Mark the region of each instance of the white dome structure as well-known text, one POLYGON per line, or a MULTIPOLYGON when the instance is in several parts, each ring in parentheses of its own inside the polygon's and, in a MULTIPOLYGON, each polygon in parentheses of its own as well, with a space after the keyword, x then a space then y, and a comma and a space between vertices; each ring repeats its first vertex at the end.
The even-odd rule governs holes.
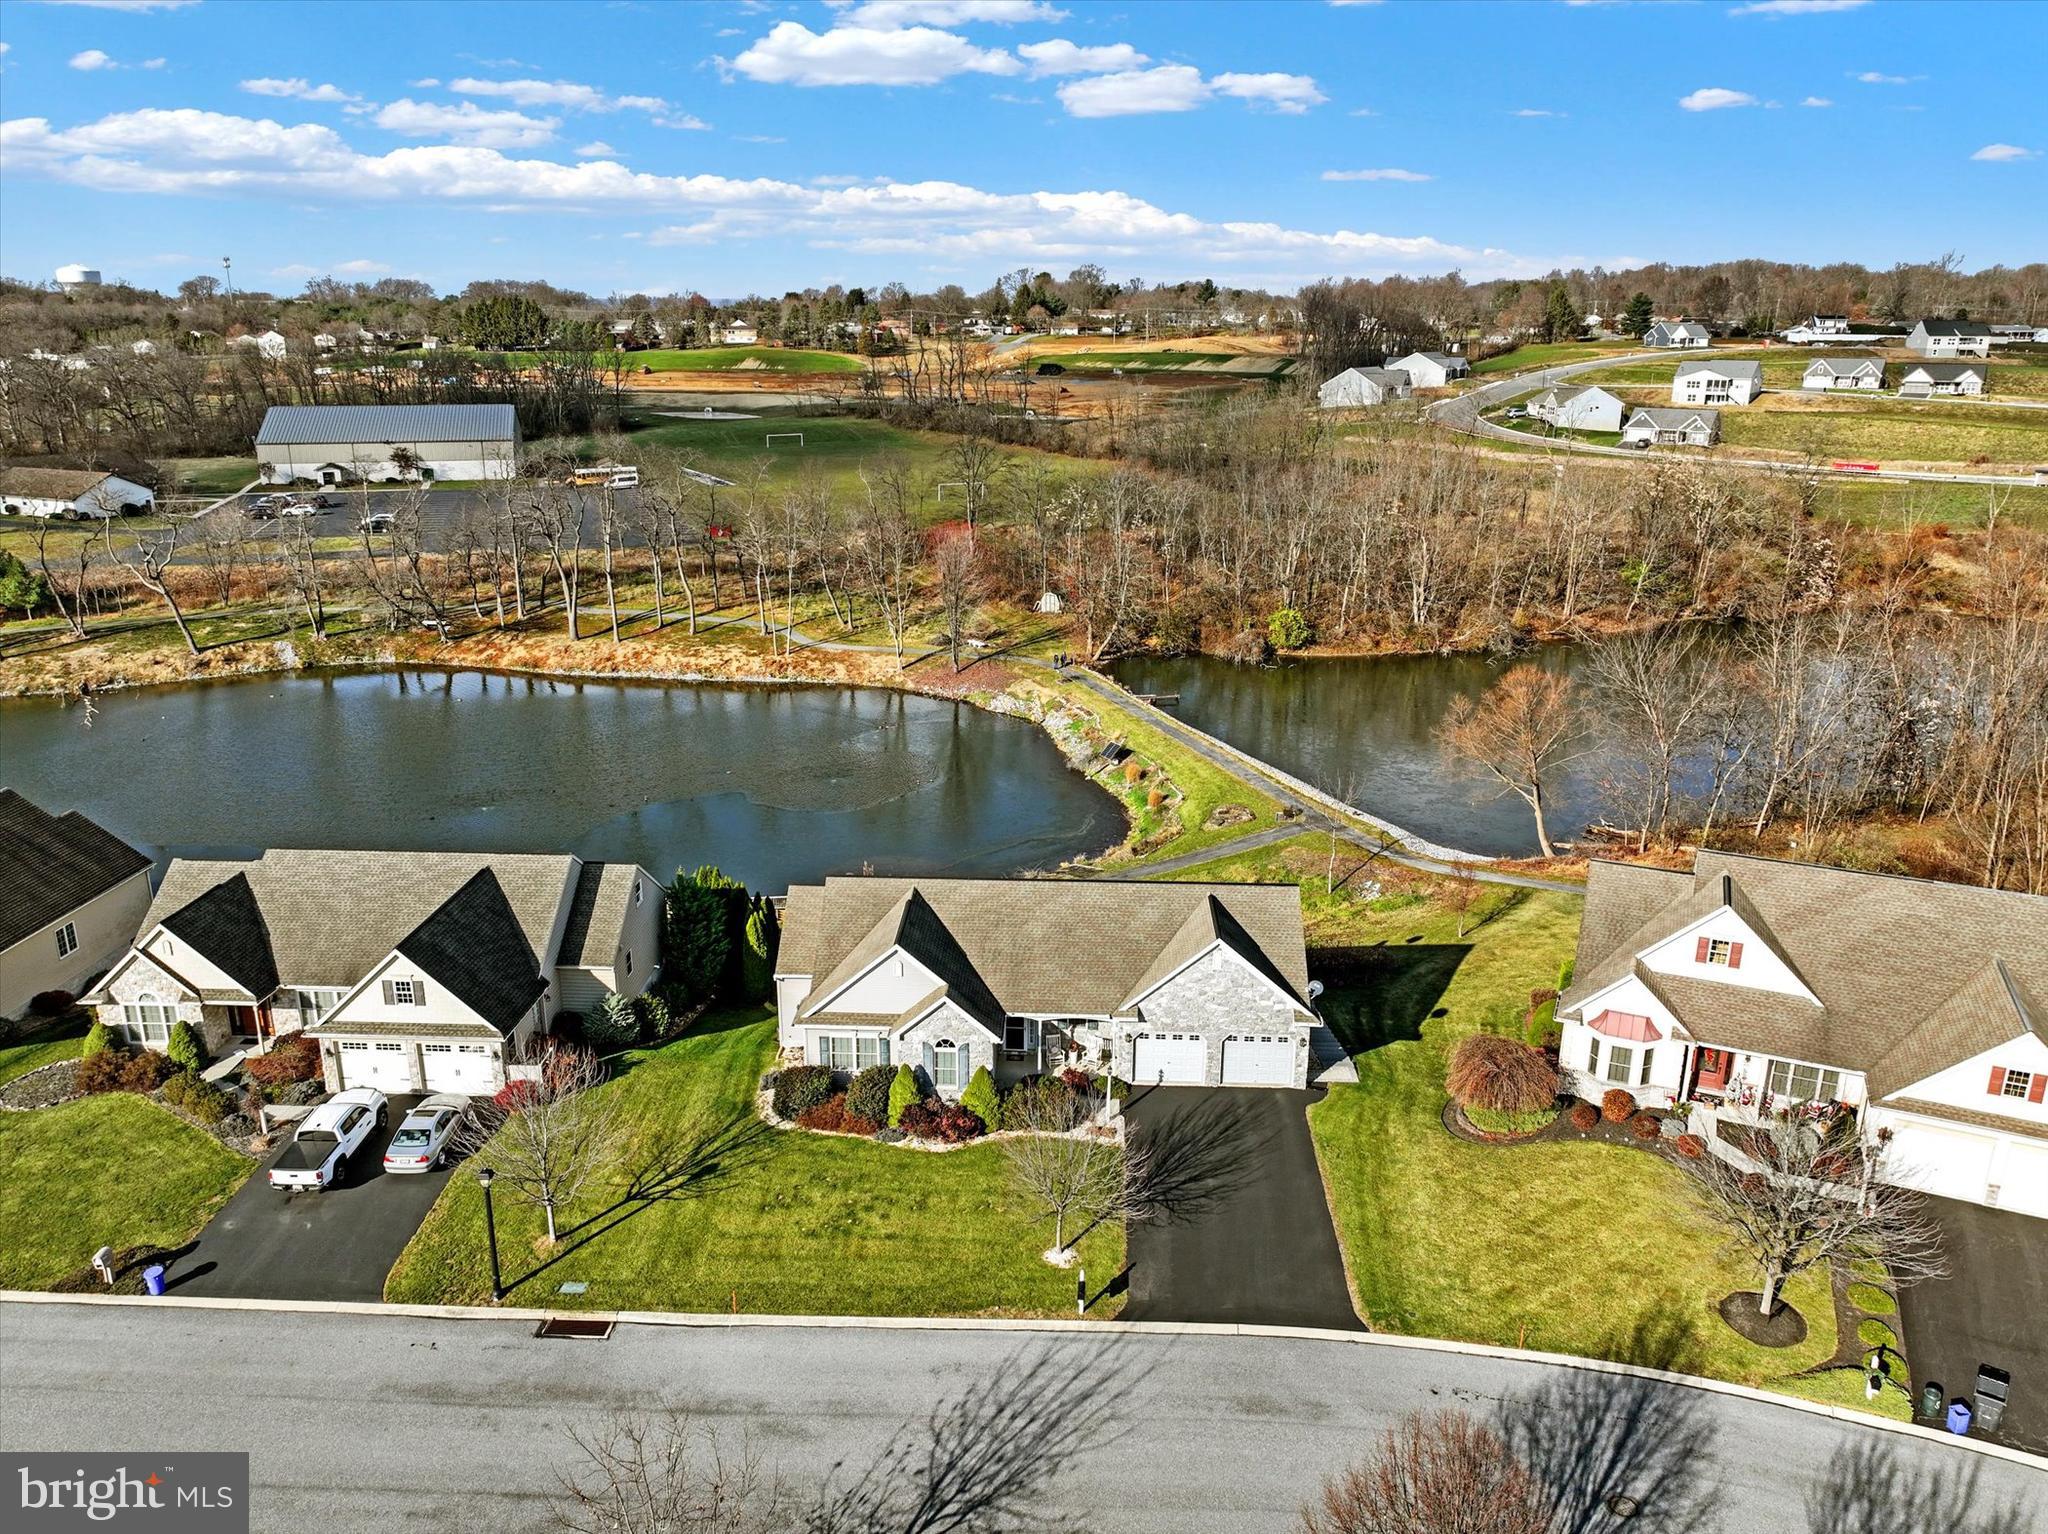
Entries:
POLYGON ((83 287, 100 285, 103 277, 98 269, 88 268, 78 264, 68 264, 57 268, 55 279, 60 288, 67 292, 83 287))

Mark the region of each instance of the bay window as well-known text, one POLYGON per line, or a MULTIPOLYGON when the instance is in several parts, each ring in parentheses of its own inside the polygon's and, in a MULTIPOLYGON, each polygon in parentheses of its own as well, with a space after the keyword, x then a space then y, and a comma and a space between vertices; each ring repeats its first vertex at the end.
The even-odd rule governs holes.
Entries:
POLYGON ((1624 1086, 1629 1084, 1634 1055, 1631 1047, 1620 1044, 1609 1044, 1605 1079, 1614 1084, 1624 1086))
POLYGON ((177 1020, 175 1005, 162 1003, 154 993, 145 992, 122 1007, 122 1018, 118 1030, 127 1044, 158 1048, 167 1042, 170 1030, 177 1020))

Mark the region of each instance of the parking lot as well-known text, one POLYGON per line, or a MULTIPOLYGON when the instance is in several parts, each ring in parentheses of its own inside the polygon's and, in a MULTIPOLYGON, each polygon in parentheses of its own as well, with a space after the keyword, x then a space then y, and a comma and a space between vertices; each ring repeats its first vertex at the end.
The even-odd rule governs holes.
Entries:
POLYGON ((392 1096, 387 1124, 366 1141, 338 1185, 318 1193, 285 1194, 268 1186, 266 1161, 207 1226, 172 1274, 172 1288, 179 1294, 273 1299, 374 1301, 382 1299, 385 1276, 451 1176, 447 1168, 421 1174, 386 1175, 380 1163, 388 1142, 417 1096, 392 1096))

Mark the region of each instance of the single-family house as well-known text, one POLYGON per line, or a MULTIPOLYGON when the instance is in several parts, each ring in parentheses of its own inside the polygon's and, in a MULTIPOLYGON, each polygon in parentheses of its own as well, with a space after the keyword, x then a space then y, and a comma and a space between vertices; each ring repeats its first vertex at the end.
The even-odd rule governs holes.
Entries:
POLYGON ((509 404, 466 404, 458 405, 294 405, 269 407, 254 443, 262 479, 273 484, 304 480, 333 485, 360 478, 371 480, 431 479, 466 480, 511 478, 515 472, 519 437, 515 408, 509 404))
POLYGON ((1369 407, 1409 396, 1411 388, 1409 375, 1401 369, 1352 367, 1324 382, 1318 389, 1319 406, 1324 409, 1369 407))
POLYGON ((905 1062, 922 1072, 927 1090, 956 1099, 977 1068, 986 1066, 1001 1084, 1071 1065, 1100 1068, 1135 1083, 1305 1086, 1314 1030, 1297 885, 837 877, 789 890, 775 970, 779 1035, 785 1056, 845 1071, 905 1062))
POLYGON ((743 321, 738 321, 724 326, 719 333, 720 344, 727 346, 750 346, 758 343, 758 332, 753 324, 743 321))
POLYGON ((1561 386, 1548 389, 1531 399, 1527 407, 1529 416, 1562 429, 1613 432, 1621 431, 1626 407, 1619 397, 1598 386, 1561 386))
POLYGON ((1711 333, 1705 325, 1695 321, 1660 321, 1650 326, 1641 339, 1645 347, 1691 349, 1708 347, 1711 343, 1711 333))
POLYGON ((1988 368, 1984 363, 1940 362, 1929 361, 1910 364, 1901 375, 1898 391, 1900 397, 1926 397, 1935 395, 1978 396, 1986 392, 1988 385, 1988 368))
POLYGON ((1718 440, 1718 411, 1710 408, 1638 407, 1631 413, 1621 429, 1622 445, 1676 445, 1706 447, 1718 440))
POLYGON ((246 334, 231 338, 229 344, 233 346, 253 348, 266 360, 280 360, 288 354, 288 342, 284 335, 273 329, 257 334, 246 334))
POLYGON ((1846 335, 1852 329, 1847 315, 1835 314, 1814 314, 1805 321, 1805 328, 1817 337, 1828 337, 1846 335))
POLYGON ((1862 390, 1881 390, 1884 384, 1884 365, 1880 360, 1872 358, 1822 357, 1809 362, 1802 376, 1801 388, 1808 391, 1862 390))
POLYGON ((1906 339, 1907 348, 1924 357, 1939 359, 1962 357, 1988 357, 1994 334, 1989 325, 1971 321, 1927 319, 1917 323, 1906 339))
POLYGON ((1424 352, 1418 351, 1386 363, 1385 367, 1407 373, 1412 388, 1442 388, 1454 380, 1468 377, 1471 372, 1469 361, 1462 356, 1436 351, 1424 352))
POLYGON ((1699 360, 1680 364, 1675 372, 1671 393, 1672 403, 1679 405, 1746 405, 1763 390, 1761 364, 1754 361, 1699 360))
POLYGON ((173 860, 128 949, 89 998, 110 1030, 131 1044, 160 1047, 177 1021, 189 1022, 213 1054, 237 1047, 264 1051, 277 1038, 300 1031, 319 1041, 328 1088, 370 1086, 389 1092, 493 1093, 562 1010, 589 1012, 610 993, 637 997, 657 974, 662 888, 649 872, 633 864, 589 862, 567 855, 271 850, 252 860, 173 860))
POLYGON ((339 345, 339 338, 330 333, 322 332, 313 335, 311 341, 316 350, 323 352, 329 352, 335 350, 339 345))
POLYGON ((2048 897, 1703 850, 1689 873, 1596 861, 1591 868, 1572 984, 1559 1000, 1560 1063, 1573 1090, 1594 1099, 1619 1086, 1647 1105, 1691 1105, 1692 1128, 1720 1155, 1741 1144, 1743 1128, 1771 1115, 1847 1113, 1867 1138, 1885 1134, 1888 1177, 1931 1193, 2048 1218, 2048 897))
POLYGON ((153 510, 155 502, 154 490, 105 471, 30 467, 0 468, 0 515, 106 520, 112 517, 153 510))
POLYGON ((0 1017, 22 1018, 33 999, 46 993, 80 994, 124 952, 150 902, 150 859, 74 809, 55 816, 11 788, 0 788, 0 937, 0 1017))
POLYGON ((2022 343, 2048 344, 2048 327, 2024 323, 2003 323, 1991 325, 1991 344, 1996 345, 2022 343))

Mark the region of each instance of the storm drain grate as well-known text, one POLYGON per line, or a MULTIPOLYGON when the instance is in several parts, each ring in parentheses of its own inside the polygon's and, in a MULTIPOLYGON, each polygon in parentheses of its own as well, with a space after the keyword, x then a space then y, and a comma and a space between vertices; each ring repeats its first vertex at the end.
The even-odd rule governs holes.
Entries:
POLYGON ((536 1338, 584 1340, 605 1340, 611 1335, 615 1322, 610 1318, 592 1317, 551 1316, 540 1323, 535 1332, 536 1338))

